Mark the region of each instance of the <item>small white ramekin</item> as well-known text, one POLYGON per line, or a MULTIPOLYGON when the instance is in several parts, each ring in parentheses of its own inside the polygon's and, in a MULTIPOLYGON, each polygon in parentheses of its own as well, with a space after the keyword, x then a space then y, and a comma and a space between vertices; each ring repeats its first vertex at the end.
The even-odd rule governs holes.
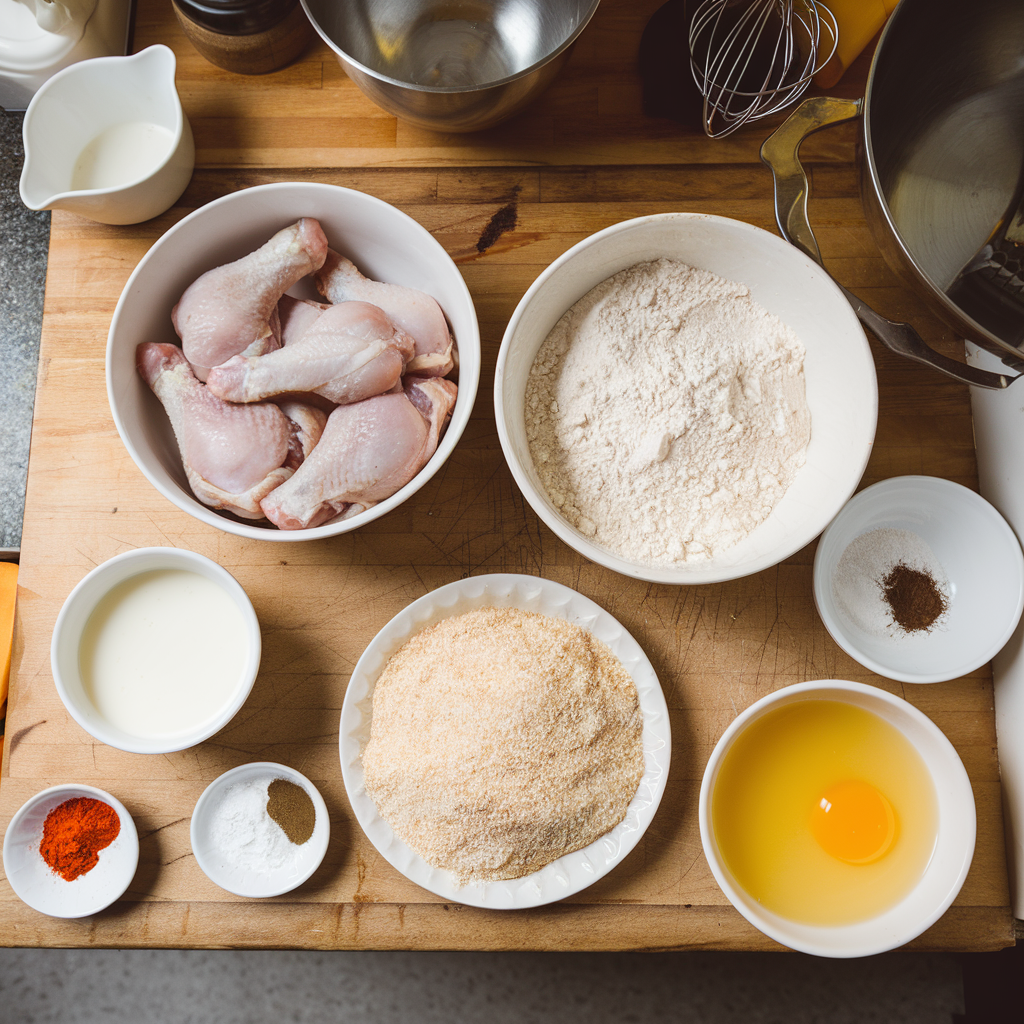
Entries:
POLYGON ((309 879, 322 862, 329 844, 330 824, 328 809, 319 791, 303 774, 285 765, 271 762, 256 762, 239 766, 222 774, 204 790, 194 808, 190 825, 190 841, 198 865, 210 880, 227 891, 244 897, 261 898, 276 896, 291 891, 309 879), (305 843, 295 846, 295 859, 287 865, 257 871, 232 863, 230 858, 217 848, 213 838, 213 819, 221 800, 232 785, 267 777, 288 781, 304 790, 312 801, 315 812, 314 832, 305 843))
POLYGON ((814 561, 813 589, 816 608, 830 635, 844 651, 865 667, 888 678, 909 683, 934 683, 964 676, 989 662, 1011 638, 1024 608, 1024 554, 1015 533, 993 505, 969 488, 939 477, 914 475, 888 478, 861 491, 845 505, 820 538, 814 561), (929 631, 900 636, 872 636, 853 621, 833 592, 833 578, 844 552, 856 538, 882 528, 912 532, 929 546, 947 576, 950 591, 946 616, 929 631))
POLYGON ((66 784, 45 789, 29 799, 13 816, 4 834, 3 859, 5 875, 16 895, 35 910, 53 917, 68 919, 85 917, 99 912, 121 897, 132 882, 138 865, 139 845, 137 830, 131 815, 121 802, 105 791, 83 784, 66 784), (77 798, 95 799, 109 805, 120 818, 120 831, 114 841, 99 852, 99 861, 92 869, 69 883, 53 871, 44 860, 39 850, 46 816, 63 802, 77 798))
POLYGON ((51 641, 51 667, 57 691, 69 713, 93 737, 113 747, 136 753, 166 753, 188 748, 209 738, 226 725, 243 705, 255 682, 261 659, 261 632, 253 606, 244 590, 227 570, 205 556, 185 549, 153 547, 125 552, 106 561, 87 574, 70 593, 57 618, 51 641), (101 715, 85 691, 79 667, 79 651, 84 628, 99 601, 115 586, 138 574, 161 569, 174 569, 191 571, 212 581, 222 588, 236 604, 246 624, 247 637, 246 656, 235 687, 220 710, 189 730, 157 737, 133 735, 114 725, 101 715))

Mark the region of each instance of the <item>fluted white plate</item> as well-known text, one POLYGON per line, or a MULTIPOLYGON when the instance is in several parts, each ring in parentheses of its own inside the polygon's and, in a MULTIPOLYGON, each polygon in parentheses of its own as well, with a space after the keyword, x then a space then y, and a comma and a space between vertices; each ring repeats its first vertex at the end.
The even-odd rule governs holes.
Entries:
POLYGON ((670 724, 665 700, 655 671, 639 644, 613 616, 589 599, 567 587, 542 578, 512 574, 495 574, 467 578, 440 588, 411 603, 377 634, 357 663, 346 692, 341 716, 340 749, 343 776, 349 799, 363 831, 381 855, 408 879, 448 901, 491 909, 520 909, 544 905, 574 895, 607 874, 635 847, 653 819, 665 789, 671 752, 670 724), (389 824, 380 816, 364 785, 361 752, 369 738, 374 685, 388 659, 413 635, 444 619, 484 607, 512 607, 567 620, 590 631, 619 658, 636 683, 643 723, 644 775, 621 823, 585 848, 565 856, 520 879, 459 885, 450 872, 431 866, 394 834, 389 824))

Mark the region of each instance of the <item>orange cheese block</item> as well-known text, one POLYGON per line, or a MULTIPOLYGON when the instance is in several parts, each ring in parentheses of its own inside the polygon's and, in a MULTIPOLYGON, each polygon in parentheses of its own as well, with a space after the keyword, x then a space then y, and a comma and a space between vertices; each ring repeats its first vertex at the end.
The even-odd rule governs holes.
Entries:
POLYGON ((5 702, 8 692, 17 586, 18 564, 0 561, 0 703, 5 702))

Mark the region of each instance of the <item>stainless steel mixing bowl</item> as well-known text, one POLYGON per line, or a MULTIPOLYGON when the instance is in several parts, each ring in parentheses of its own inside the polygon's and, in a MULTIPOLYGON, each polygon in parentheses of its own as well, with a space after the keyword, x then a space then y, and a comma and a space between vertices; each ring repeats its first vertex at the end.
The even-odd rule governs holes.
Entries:
MULTIPOLYGON (((867 219, 876 242, 890 265, 954 331, 997 355, 1012 369, 1023 370, 1024 302, 990 293, 967 304, 955 287, 961 273, 1016 201, 1018 185, 1024 184, 1024 3, 1001 0, 901 0, 878 44, 863 101, 818 97, 805 101, 765 143, 761 154, 775 174, 777 215, 782 235, 820 262, 820 254, 807 218, 808 183, 796 154, 802 139, 815 130, 863 114, 860 143, 861 193, 867 219), (1017 303, 1016 326, 999 315, 998 305, 1017 303)), ((986 387, 1004 387, 1018 377, 978 370, 929 349, 911 326, 884 320, 851 293, 846 292, 861 319, 889 348, 966 382, 986 387)))
POLYGON ((337 57, 347 74, 367 96, 390 113, 420 126, 441 131, 468 132, 493 126, 522 109, 548 86, 568 57, 570 47, 594 14, 600 0, 300 0, 312 24, 337 57))

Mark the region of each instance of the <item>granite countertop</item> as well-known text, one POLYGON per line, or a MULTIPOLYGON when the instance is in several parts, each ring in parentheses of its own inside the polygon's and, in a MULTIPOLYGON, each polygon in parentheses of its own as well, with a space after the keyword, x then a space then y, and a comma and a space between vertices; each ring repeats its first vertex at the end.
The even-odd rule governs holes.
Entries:
POLYGON ((19 181, 24 157, 22 139, 23 113, 0 112, 0 237, 5 241, 0 250, 0 433, 0 559, 16 556, 20 548, 34 399, 37 373, 51 213, 29 211, 20 200, 19 181))

